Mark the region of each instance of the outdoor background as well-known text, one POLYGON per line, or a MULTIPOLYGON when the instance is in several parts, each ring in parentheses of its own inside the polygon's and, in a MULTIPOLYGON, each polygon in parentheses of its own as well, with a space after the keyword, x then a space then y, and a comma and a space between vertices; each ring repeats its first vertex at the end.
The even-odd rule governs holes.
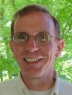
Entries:
POLYGON ((65 46, 61 55, 60 58, 56 59, 55 64, 55 68, 58 72, 59 76, 62 80, 65 80, 69 82, 72 82, 72 0, 0 0, 0 81, 4 81, 8 79, 14 78, 18 76, 19 70, 18 66, 15 60, 14 59, 9 47, 10 33, 10 25, 12 17, 12 16, 16 10, 17 10, 22 7, 28 4, 33 3, 41 4, 47 7, 50 12, 57 18, 60 24, 61 28, 61 36, 64 40, 65 42, 65 46))

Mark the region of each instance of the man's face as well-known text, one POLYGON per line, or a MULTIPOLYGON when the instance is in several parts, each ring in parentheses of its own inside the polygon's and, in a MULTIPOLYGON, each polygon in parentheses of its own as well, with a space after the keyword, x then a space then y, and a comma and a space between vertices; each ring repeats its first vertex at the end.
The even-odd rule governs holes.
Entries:
POLYGON ((20 18, 19 18, 15 21, 14 28, 14 34, 18 32, 25 32, 30 35, 34 35, 32 36, 30 36, 28 42, 24 45, 20 46, 16 44, 12 41, 10 41, 10 46, 13 53, 14 57, 17 61, 19 66, 20 66, 21 72, 24 77, 26 76, 27 77, 31 77, 29 78, 35 77, 33 78, 38 77, 42 77, 46 75, 49 75, 53 70, 53 66, 55 58, 56 56, 57 58, 58 50, 59 50, 58 47, 58 42, 55 37, 55 30, 56 32, 53 21, 52 20, 48 14, 43 13, 35 11, 33 12, 32 12, 20 18), (42 45, 38 45, 35 41, 33 36, 34 36, 38 33, 40 32, 44 32, 48 33, 52 36, 51 39, 48 44, 44 46, 42 45))

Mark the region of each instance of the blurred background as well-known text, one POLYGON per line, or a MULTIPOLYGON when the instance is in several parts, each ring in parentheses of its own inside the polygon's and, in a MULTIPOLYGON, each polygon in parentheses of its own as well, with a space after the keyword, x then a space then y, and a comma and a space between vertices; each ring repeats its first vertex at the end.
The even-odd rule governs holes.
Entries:
POLYGON ((57 18, 60 24, 61 32, 61 38, 63 38, 65 42, 65 46, 60 57, 61 58, 56 59, 55 62, 55 67, 54 67, 57 71, 59 75, 59 77, 63 80, 65 80, 69 82, 72 82, 72 0, 0 0, 0 82, 3 81, 17 77, 19 72, 19 68, 16 62, 13 57, 12 53, 9 47, 10 33, 10 26, 12 17, 15 12, 22 7, 28 4, 33 4, 31 3, 40 4, 46 6, 51 13, 57 18))

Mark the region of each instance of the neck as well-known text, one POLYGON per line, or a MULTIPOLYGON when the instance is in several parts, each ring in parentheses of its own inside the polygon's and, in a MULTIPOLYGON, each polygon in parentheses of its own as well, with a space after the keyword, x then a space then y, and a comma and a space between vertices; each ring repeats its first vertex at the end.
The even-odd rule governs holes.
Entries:
POLYGON ((38 91, 42 91, 47 90, 53 87, 55 82, 54 78, 53 77, 53 73, 52 75, 50 74, 52 76, 45 76, 47 77, 44 76, 40 78, 31 78, 23 77, 22 75, 22 78, 24 82, 28 88, 29 90, 38 91))

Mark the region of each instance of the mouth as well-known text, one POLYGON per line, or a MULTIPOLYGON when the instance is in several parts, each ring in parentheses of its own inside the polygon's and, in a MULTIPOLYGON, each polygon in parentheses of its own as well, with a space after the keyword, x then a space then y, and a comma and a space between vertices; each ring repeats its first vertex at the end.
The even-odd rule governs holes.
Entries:
POLYGON ((37 62, 43 59, 41 58, 22 58, 27 62, 28 62, 32 63, 37 62))

